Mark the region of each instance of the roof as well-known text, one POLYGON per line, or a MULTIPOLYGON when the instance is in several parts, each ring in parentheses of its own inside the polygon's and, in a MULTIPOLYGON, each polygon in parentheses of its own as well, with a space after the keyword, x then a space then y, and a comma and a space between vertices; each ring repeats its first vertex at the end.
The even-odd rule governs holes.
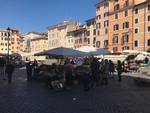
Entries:
POLYGON ((95 21, 95 18, 91 18, 87 20, 85 21, 87 22, 95 21))
POLYGON ((46 37, 37 37, 39 38, 35 38, 31 39, 31 41, 40 40, 40 39, 47 40, 49 39, 46 37))
POLYGON ((61 23, 58 23, 58 24, 47 27, 48 30, 55 29, 55 28, 64 27, 70 24, 74 24, 72 21, 68 20, 61 23))
POLYGON ((34 32, 35 31, 31 32, 28 32, 27 35, 33 33, 31 34, 43 35, 47 35, 47 33, 34 32))
POLYGON ((99 1, 96 5, 95 3, 96 8, 98 6, 104 5, 103 4, 108 2, 110 0, 104 0, 100 2, 99 1))

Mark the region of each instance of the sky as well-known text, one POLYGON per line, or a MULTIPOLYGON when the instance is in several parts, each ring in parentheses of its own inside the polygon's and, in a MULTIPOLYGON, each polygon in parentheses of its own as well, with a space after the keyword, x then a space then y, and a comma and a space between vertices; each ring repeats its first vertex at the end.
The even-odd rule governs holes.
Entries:
POLYGON ((34 31, 41 32, 45 32, 47 31, 47 27, 51 25, 54 25, 68 19, 72 20, 76 22, 79 21, 82 23, 86 20, 91 18, 95 17, 96 13, 95 8, 95 4, 99 2, 101 0, 0 0, 0 29, 5 29, 8 27, 17 29, 22 32, 30 32, 34 31))

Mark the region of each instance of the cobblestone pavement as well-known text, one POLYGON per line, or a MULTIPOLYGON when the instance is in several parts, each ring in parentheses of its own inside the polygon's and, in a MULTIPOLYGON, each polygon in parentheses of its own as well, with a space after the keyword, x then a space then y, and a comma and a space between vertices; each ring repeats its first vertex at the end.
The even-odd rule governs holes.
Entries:
POLYGON ((72 89, 69 91, 62 91, 60 92, 51 90, 45 87, 44 84, 38 83, 37 82, 27 83, 26 78, 25 70, 16 70, 15 74, 14 72, 13 83, 11 84, 7 84, 7 81, 1 80, 0 81, 0 113, 150 113, 150 88, 148 87, 139 87, 134 84, 133 79, 134 78, 125 76, 124 75, 123 80, 121 83, 117 82, 117 78, 115 81, 111 80, 109 80, 109 85, 107 86, 101 86, 92 90, 88 92, 84 92, 81 86, 77 86, 72 89))

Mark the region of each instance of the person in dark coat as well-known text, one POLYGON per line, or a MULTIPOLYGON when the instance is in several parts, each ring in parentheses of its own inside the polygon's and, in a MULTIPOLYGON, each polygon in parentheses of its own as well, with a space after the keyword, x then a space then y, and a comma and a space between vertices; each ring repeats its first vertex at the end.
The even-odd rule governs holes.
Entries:
POLYGON ((73 74, 74 68, 73 64, 72 64, 68 61, 64 68, 65 68, 65 74, 66 86, 69 87, 73 84, 73 74))
POLYGON ((99 66, 100 68, 99 64, 100 65, 97 59, 95 58, 93 58, 93 59, 90 66, 93 79, 95 85, 96 83, 96 86, 99 86, 100 77, 99 72, 99 66))
POLYGON ((27 81, 31 81, 32 79, 32 70, 33 66, 32 66, 31 62, 28 62, 26 65, 27 77, 27 81))
POLYGON ((7 74, 8 82, 9 83, 11 83, 12 79, 12 75, 14 71, 15 67, 14 66, 10 61, 6 66, 6 70, 5 70, 7 74))
POLYGON ((89 91, 92 86, 92 79, 90 71, 91 70, 87 68, 84 73, 83 76, 82 80, 83 82, 84 91, 89 91))
POLYGON ((118 77, 118 81, 121 82, 122 81, 121 76, 121 75, 123 71, 123 69, 122 64, 120 60, 118 60, 117 67, 118 77))
POLYGON ((114 80, 114 76, 115 68, 114 63, 110 60, 109 61, 109 72, 110 78, 111 76, 114 80))
POLYGON ((4 58, 0 58, 0 73, 2 76, 4 81, 6 79, 5 76, 5 70, 6 62, 4 58))

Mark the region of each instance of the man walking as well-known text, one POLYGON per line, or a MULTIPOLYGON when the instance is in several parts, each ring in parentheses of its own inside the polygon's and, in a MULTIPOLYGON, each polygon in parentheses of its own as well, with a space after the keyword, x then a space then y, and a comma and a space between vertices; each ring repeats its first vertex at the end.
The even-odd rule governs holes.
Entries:
POLYGON ((14 71, 15 68, 13 64, 11 63, 13 62, 8 62, 8 64, 6 66, 6 70, 8 81, 8 83, 11 83, 12 79, 12 75, 14 71))
POLYGON ((31 81, 32 79, 32 70, 33 66, 32 66, 31 62, 28 62, 26 65, 27 77, 27 81, 31 81))

